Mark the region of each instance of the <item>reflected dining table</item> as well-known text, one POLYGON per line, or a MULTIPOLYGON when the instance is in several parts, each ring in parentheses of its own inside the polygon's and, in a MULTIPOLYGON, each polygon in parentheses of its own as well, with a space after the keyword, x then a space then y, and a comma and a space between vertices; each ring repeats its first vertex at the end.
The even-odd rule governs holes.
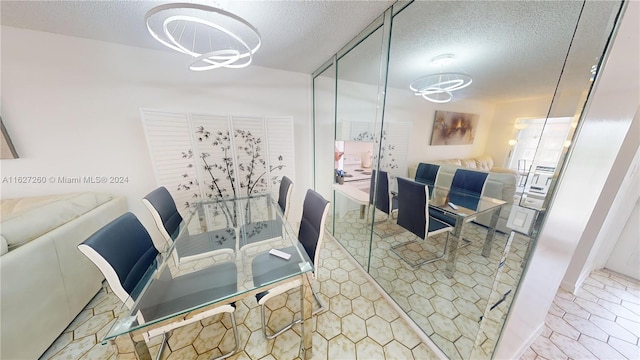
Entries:
MULTIPOLYGON (((464 239, 464 232, 466 229, 466 224, 474 220, 480 215, 490 213, 492 214, 489 227, 484 242, 482 252, 482 257, 490 257, 492 245, 501 208, 506 202, 506 201, 486 196, 480 196, 474 193, 456 190, 443 186, 437 186, 421 182, 420 183, 428 186, 429 196, 429 215, 454 226, 453 234, 453 239, 449 241, 450 246, 446 258, 446 264, 444 273, 447 278, 452 278, 455 273, 458 250, 461 242, 470 242, 464 239)), ((392 195, 397 196, 397 181, 392 181, 392 195)), ((410 182, 416 180, 407 178, 410 182)))
POLYGON ((312 294, 309 276, 313 269, 312 262, 289 224, 284 219, 276 200, 268 193, 248 197, 196 202, 190 205, 172 245, 158 256, 134 291, 140 293, 131 308, 123 308, 120 315, 103 340, 103 344, 110 343, 114 346, 117 358, 151 359, 143 334, 172 322, 189 319, 218 306, 232 303, 267 290, 298 277, 302 278, 301 314, 300 358, 311 357, 312 339, 311 329, 308 325, 312 315, 312 294), (201 245, 203 236, 208 236, 210 241, 220 244, 232 242, 233 246, 225 246, 218 253, 192 245, 189 240, 198 237, 199 241, 192 243, 201 245), (241 245, 247 243, 248 236, 256 236, 255 231, 266 231, 260 237, 264 241, 252 245, 250 251, 240 251, 241 245), (275 230, 271 227, 243 226, 267 220, 278 220, 282 228, 275 230), (273 248, 280 249, 286 248, 292 257, 287 260, 268 253, 273 248), (187 260, 177 257, 176 247, 190 254, 187 260), (265 271, 261 274, 254 274, 253 271, 265 271), (263 267, 254 267, 258 261, 263 267))
POLYGON ((492 213, 489 227, 484 242, 482 252, 482 257, 490 257, 492 245, 501 208, 507 201, 479 195, 462 191, 458 191, 445 187, 430 187, 429 215, 454 225, 453 238, 450 242, 450 248, 446 258, 445 277, 452 278, 456 270, 456 260, 461 241, 465 242, 464 237, 465 224, 474 220, 480 215, 487 213, 492 213))

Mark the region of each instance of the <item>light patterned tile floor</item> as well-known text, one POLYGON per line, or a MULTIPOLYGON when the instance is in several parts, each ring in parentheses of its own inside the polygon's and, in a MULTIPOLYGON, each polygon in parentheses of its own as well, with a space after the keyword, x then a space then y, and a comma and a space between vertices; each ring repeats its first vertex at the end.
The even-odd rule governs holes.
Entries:
MULTIPOLYGON (((394 221, 386 221, 386 215, 376 218, 373 237, 369 236, 369 226, 366 219, 359 219, 357 212, 344 212, 335 222, 336 235, 340 243, 365 267, 370 266, 370 274, 389 294, 395 301, 450 359, 490 358, 522 271, 522 263, 528 250, 529 239, 517 234, 509 243, 507 235, 497 233, 493 244, 491 256, 487 258, 481 257, 482 245, 487 229, 470 223, 464 237, 472 240, 471 245, 458 250, 457 270, 451 280, 443 276, 445 261, 441 260, 413 269, 389 250, 391 246, 416 238, 400 231, 394 221), (506 293, 505 301, 489 311, 506 293), (369 238, 371 238, 372 256, 368 258, 369 238), (499 268, 503 252, 507 254, 503 266, 499 268)), ((606 270, 593 273, 576 296, 560 289, 547 318, 547 329, 522 358, 527 360, 584 359, 640 359, 638 340, 640 333, 640 282, 606 270)), ((409 245, 417 248, 409 254, 423 256, 432 255, 444 248, 445 236, 437 236, 409 245)))
MULTIPOLYGON (((321 253, 321 261, 316 288, 327 309, 315 318, 315 331, 313 335, 313 359, 437 359, 435 355, 429 348, 352 262, 330 236, 326 236, 321 253)), ((95 360, 116 358, 110 345, 103 346, 99 343, 122 310, 121 301, 105 286, 43 355, 41 359, 87 359, 95 360)), ((229 317, 220 315, 176 330, 170 335, 162 359, 209 359, 233 348, 233 334, 229 317)), ((260 312, 254 297, 237 303, 236 317, 240 339, 240 351, 230 359, 293 359, 297 357, 299 334, 298 325, 269 342, 263 337, 260 325, 260 312)), ((292 291, 287 295, 272 299, 268 304, 268 323, 276 327, 290 321, 295 313, 299 311, 299 292, 292 291)), ((152 357, 157 353, 161 336, 150 340, 149 345, 152 357)))
MULTIPOLYGON (((528 238, 518 235, 510 242, 505 234, 497 233, 493 241, 491 254, 487 259, 481 255, 486 231, 484 227, 471 223, 465 225, 464 238, 473 241, 467 246, 459 248, 456 263, 457 269, 452 279, 444 277, 445 259, 440 260, 414 268, 390 250, 392 246, 416 239, 414 235, 405 230, 384 214, 377 212, 372 237, 370 235, 370 223, 366 219, 360 219, 358 211, 345 211, 335 222, 336 238, 354 257, 365 268, 369 267, 370 274, 391 297, 450 359, 490 358, 522 271, 522 263, 529 242, 528 238), (488 312, 492 305, 498 303, 504 296, 506 300, 488 312), (504 265, 500 268, 503 252, 507 253, 504 265), (368 257, 369 241, 371 237, 371 258, 368 257)), ((445 247, 446 235, 441 233, 426 240, 420 239, 400 249, 402 254, 414 261, 419 258, 429 258, 441 253, 445 247)))
POLYGON ((560 289, 546 318, 544 331, 523 355, 520 360, 593 359, 624 359, 635 360, 640 359, 640 281, 619 274, 603 268, 592 273, 575 295, 564 290, 560 289))

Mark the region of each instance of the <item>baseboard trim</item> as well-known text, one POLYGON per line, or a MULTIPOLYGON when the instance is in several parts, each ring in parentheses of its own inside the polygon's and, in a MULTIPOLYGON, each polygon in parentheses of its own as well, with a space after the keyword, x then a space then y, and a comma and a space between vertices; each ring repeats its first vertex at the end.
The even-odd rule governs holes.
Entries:
POLYGON ((591 271, 589 272, 580 274, 580 275, 574 284, 574 282, 565 281, 561 281, 560 288, 561 288, 575 295, 575 294, 582 286, 584 282, 588 277, 590 275, 591 271))
POLYGON ((447 360, 449 359, 444 353, 424 332, 405 312, 390 296, 375 280, 370 274, 365 271, 361 265, 338 240, 327 231, 325 231, 325 236, 328 235, 345 254, 350 261, 356 266, 357 270, 361 272, 374 287, 379 291, 382 296, 398 313, 401 318, 403 318, 416 334, 434 353, 441 360, 447 360))
POLYGON ((573 294, 575 294, 575 292, 577 289, 577 288, 574 283, 568 282, 566 281, 562 281, 559 287, 573 294))
POLYGON ((531 334, 527 340, 523 342, 522 346, 520 348, 513 357, 510 357, 510 359, 520 359, 529 348, 534 341, 541 335, 545 328, 545 324, 543 321, 536 329, 535 331, 531 333, 531 334))

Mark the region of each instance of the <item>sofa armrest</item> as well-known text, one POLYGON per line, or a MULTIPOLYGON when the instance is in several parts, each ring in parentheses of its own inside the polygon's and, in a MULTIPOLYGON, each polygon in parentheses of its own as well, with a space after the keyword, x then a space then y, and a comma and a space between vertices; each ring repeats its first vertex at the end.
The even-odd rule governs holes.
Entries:
POLYGON ((76 314, 80 312, 88 302, 97 292, 101 288, 104 277, 101 271, 83 254, 76 248, 80 243, 107 224, 127 211, 126 197, 118 196, 79 217, 48 233, 55 245, 61 272, 67 296, 67 302, 72 313, 76 314))
POLYGON ((58 264, 55 246, 51 238, 45 235, 30 242, 4 255, 0 261, 0 270, 2 286, 1 301, 2 324, 1 329, 2 346, 0 350, 0 359, 36 359, 44 352, 75 316, 70 311, 68 306, 64 283, 58 264))

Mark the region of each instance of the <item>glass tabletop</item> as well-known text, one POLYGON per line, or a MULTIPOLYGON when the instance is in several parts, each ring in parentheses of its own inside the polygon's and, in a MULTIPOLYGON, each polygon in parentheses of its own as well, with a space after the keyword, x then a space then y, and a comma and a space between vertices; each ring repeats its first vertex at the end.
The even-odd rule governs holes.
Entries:
MULTIPOLYGON (((428 186, 430 196, 429 203, 429 208, 445 213, 446 215, 463 218, 468 217, 493 210, 505 204, 506 201, 486 196, 480 196, 474 193, 457 190, 442 186, 436 186, 422 182, 409 178, 403 178, 428 186)), ((391 193, 397 197, 397 182, 393 180, 391 193)))
POLYGON ((162 322, 170 323, 172 318, 186 319, 217 305, 227 304, 262 291, 277 283, 313 270, 312 263, 292 228, 283 218, 279 205, 269 194, 248 197, 198 202, 191 206, 175 234, 170 235, 175 241, 166 252, 160 254, 132 293, 131 299, 125 303, 134 305, 123 309, 120 316, 103 341, 162 322), (273 249, 278 249, 287 254, 283 258, 269 253, 273 249))
POLYGON ((436 209, 452 216, 467 217, 492 210, 505 204, 506 201, 485 196, 480 196, 476 194, 462 191, 458 191, 445 187, 433 187, 430 198, 429 204, 430 208, 436 209))

